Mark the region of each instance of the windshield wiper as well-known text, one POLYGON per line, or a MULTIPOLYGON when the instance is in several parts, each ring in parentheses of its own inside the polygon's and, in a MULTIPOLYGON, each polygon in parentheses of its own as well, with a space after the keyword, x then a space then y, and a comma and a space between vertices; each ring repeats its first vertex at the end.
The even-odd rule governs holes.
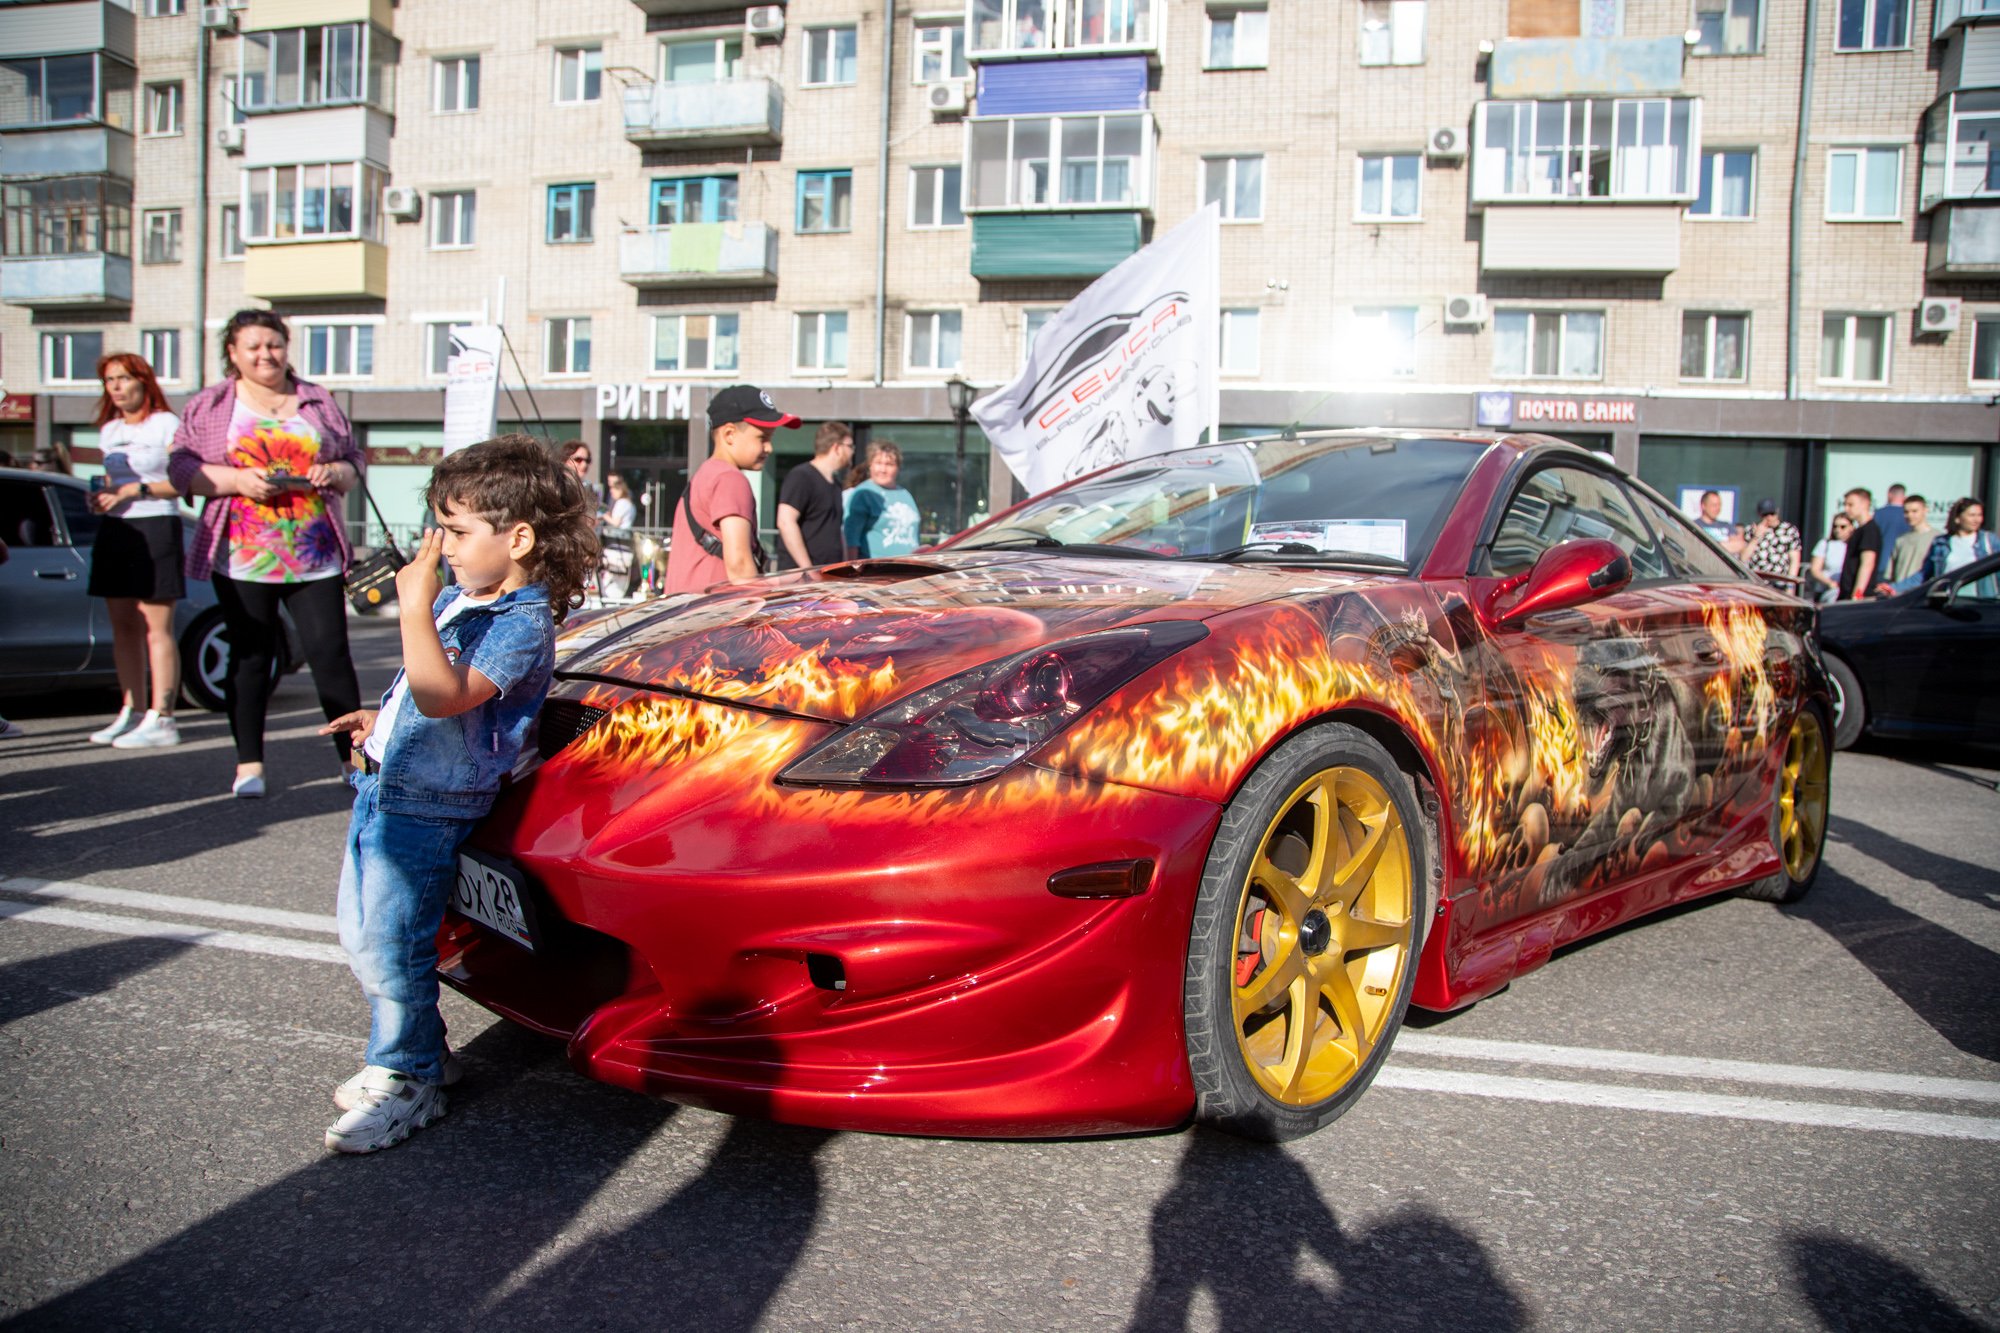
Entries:
POLYGON ((960 551, 1003 549, 1061 549, 1067 553, 1110 557, 1158 560, 1176 558, 1147 548, 1109 544, 1064 542, 1046 534, 1026 534, 1019 537, 974 543, 948 548, 960 551))
POLYGON ((1405 561, 1370 553, 1336 550, 1324 550, 1304 543, 1292 541, 1263 541, 1249 543, 1210 554, 1185 557, 1194 560, 1231 563, 1242 561, 1267 561, 1290 564, 1306 562, 1356 566, 1406 572, 1408 566, 1405 561))
POLYGON ((997 540, 963 544, 952 548, 960 551, 991 549, 1026 548, 1062 548, 1068 544, 1044 533, 1027 533, 1020 536, 997 540))

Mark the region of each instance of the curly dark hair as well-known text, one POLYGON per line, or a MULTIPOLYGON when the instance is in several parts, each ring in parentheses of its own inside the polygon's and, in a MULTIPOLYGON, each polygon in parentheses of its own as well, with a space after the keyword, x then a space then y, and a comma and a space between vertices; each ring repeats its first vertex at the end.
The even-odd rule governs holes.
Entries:
POLYGON ((545 587, 555 622, 561 624, 570 610, 583 605, 585 589, 600 561, 593 500, 574 476, 559 465, 541 442, 525 434, 513 433, 495 437, 447 455, 434 470, 424 493, 424 504, 474 514, 497 527, 524 521, 535 534, 535 542, 526 564, 531 577, 545 587))

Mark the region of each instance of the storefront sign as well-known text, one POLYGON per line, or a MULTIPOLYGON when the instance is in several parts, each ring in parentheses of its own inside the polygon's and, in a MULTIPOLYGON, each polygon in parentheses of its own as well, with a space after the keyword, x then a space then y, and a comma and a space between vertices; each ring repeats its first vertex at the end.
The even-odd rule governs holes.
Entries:
POLYGON ((455 325, 450 328, 451 350, 448 359, 442 446, 447 454, 491 437, 496 432, 501 340, 500 328, 490 325, 455 325))
POLYGON ((596 416, 598 420, 687 420, 690 416, 690 386, 686 384, 599 384, 595 386, 596 416))
POLYGON ((4 394, 0 396, 0 423, 32 423, 35 418, 35 397, 31 395, 4 394))
POLYGON ((1565 398, 1542 398, 1516 397, 1513 406, 1513 420, 1516 425, 1539 423, 1623 424, 1636 425, 1638 420, 1638 405, 1636 400, 1600 400, 1565 398))

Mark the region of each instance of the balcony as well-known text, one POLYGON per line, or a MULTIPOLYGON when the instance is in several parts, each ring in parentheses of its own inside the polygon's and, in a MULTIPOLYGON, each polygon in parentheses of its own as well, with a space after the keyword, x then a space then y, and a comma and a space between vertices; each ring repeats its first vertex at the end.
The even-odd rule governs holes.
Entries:
POLYGON ((0 5, 0 48, 10 59, 40 55, 65 55, 87 52, 106 52, 128 63, 136 62, 136 19, 132 8, 105 0, 71 0, 65 3, 12 4, 0 5))
POLYGON ((1649 205, 1557 204, 1487 209, 1482 218, 1481 271, 1522 274, 1661 275, 1674 271, 1679 265, 1681 205, 1649 205))
POLYGON ((2000 273, 2000 203, 1970 204, 1953 203, 1942 207, 1933 215, 1927 253, 1927 273, 1934 277, 1990 277, 2000 273))
POLYGON ((1702 145, 1700 99, 1659 97, 1604 97, 1548 101, 1484 101, 1476 107, 1473 133, 1471 199, 1474 209, 1495 203, 1541 205, 1554 201, 1574 201, 1579 204, 1692 202, 1697 196, 1695 173, 1702 145))
POLYGON ((1982 18, 2000 18, 2000 0, 1938 0, 1935 11, 1934 39, 1943 39, 1954 25, 1971 24, 1982 18))
POLYGON ((1100 276, 1137 251, 1141 243, 1141 215, 1135 212, 1091 212, 1087 213, 993 214, 972 216, 971 274, 981 279, 1076 278, 1100 276))
POLYGON ((69 176, 106 176, 129 182, 133 177, 133 138, 128 132, 102 125, 85 124, 9 130, 0 139, 0 179, 30 179, 69 176))
POLYGON ((777 232, 764 223, 692 223, 627 229, 621 233, 619 245, 619 276, 638 288, 736 286, 774 286, 777 282, 777 232))
POLYGON ((388 32, 393 26, 393 0, 251 0, 242 15, 241 28, 247 32, 294 28, 306 28, 345 23, 371 23, 388 32))
MULTIPOLYGON (((638 8, 648 16, 673 16, 714 13, 732 8, 715 0, 634 0, 638 8)), ((739 10, 744 7, 739 4, 734 7, 739 10)), ((775 0, 782 5, 785 0, 775 0)))
POLYGON ((0 298, 5 304, 35 308, 54 308, 107 305, 129 305, 132 299, 132 260, 127 256, 98 253, 7 258, 0 265, 0 298))
POLYGON ((339 241, 248 245, 245 256, 244 287, 248 295, 268 300, 387 299, 387 246, 371 240, 339 241))
POLYGON ((1142 54, 1157 62, 1165 0, 970 0, 967 58, 972 61, 1040 59, 1052 56, 1142 54))
POLYGON ((253 118, 245 127, 244 168, 283 166, 306 162, 355 161, 384 164, 389 161, 392 121, 388 114, 363 105, 302 111, 284 115, 253 118))
POLYGON ((1636 96, 1680 93, 1686 47, 1683 37, 1677 36, 1645 39, 1537 38, 1500 41, 1489 62, 1489 97, 1496 99, 1548 99, 1584 96, 1636 96))
POLYGON ((623 100, 626 139, 642 148, 697 146, 720 147, 779 144, 782 139, 783 98, 781 88, 773 80, 757 78, 716 82, 675 84, 651 82, 626 87, 623 100))

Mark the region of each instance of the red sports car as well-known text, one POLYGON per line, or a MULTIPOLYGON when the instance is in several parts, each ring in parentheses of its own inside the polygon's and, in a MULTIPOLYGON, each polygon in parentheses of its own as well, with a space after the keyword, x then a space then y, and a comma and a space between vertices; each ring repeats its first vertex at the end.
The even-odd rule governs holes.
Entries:
POLYGON ((581 619, 565 634, 538 745, 472 843, 442 936, 442 975, 483 1006, 566 1041, 583 1073, 677 1101, 827 1127, 963 1135, 1074 1135, 1169 1127, 1193 1117, 1268 1139, 1310 1133, 1349 1106, 1381 1067, 1408 1005, 1453 1010, 1544 963, 1556 947, 1672 903, 1734 889, 1783 902, 1805 892, 1818 868, 1828 804, 1829 703, 1809 606, 1750 577, 1654 493, 1591 454, 1551 439, 1369 431, 1231 442, 1128 462, 1062 486, 917 556, 839 564, 581 619))

